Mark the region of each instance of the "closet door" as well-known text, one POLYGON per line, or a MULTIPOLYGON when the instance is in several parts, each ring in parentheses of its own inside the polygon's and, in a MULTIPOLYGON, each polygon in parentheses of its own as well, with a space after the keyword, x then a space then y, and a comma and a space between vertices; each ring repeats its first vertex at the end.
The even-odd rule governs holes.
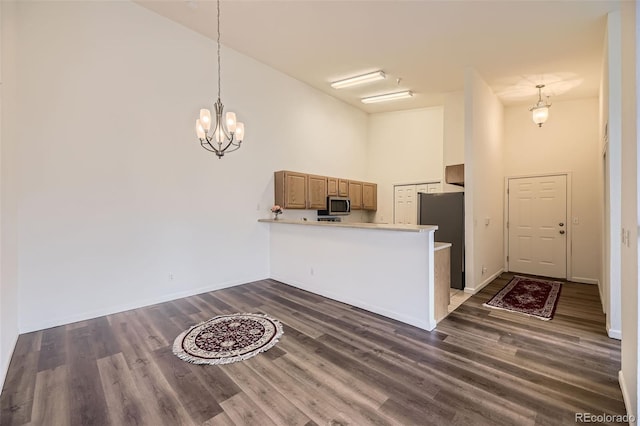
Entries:
POLYGON ((416 185, 401 185, 399 186, 395 186, 394 191, 394 223, 399 224, 417 224, 417 208, 416 189, 416 185))

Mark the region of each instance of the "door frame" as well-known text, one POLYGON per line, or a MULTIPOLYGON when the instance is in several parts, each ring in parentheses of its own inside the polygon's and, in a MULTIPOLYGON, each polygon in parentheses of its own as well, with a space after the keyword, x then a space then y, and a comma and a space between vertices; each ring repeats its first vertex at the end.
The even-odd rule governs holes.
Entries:
POLYGON ((571 182, 572 176, 572 172, 557 172, 553 173, 546 173, 518 175, 505 176, 504 181, 504 191, 503 214, 504 219, 503 228, 504 260, 504 271, 510 271, 508 258, 509 252, 509 230, 506 225, 509 219, 509 196, 508 191, 510 179, 532 178, 554 176, 566 176, 566 201, 567 215, 566 222, 567 226, 566 230, 567 234, 566 243, 566 275, 565 279, 570 280, 572 276, 572 232, 573 220, 571 203, 572 197, 571 182))

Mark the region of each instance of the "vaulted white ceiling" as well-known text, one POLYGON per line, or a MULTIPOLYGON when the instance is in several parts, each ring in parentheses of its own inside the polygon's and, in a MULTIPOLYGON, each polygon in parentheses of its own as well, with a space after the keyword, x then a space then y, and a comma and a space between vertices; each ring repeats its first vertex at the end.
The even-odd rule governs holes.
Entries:
MULTIPOLYGON (((533 104, 537 99, 535 84, 547 84, 546 93, 551 94, 551 101, 596 96, 599 88, 607 13, 620 7, 617 1, 369 1, 316 1, 226 0, 221 3, 222 43, 369 113, 441 105, 444 93, 463 90, 465 67, 474 67, 500 97, 505 105, 526 103, 533 104), (328 85, 331 81, 380 69, 386 72, 387 80, 356 88, 336 90, 328 85), (381 104, 362 105, 360 97, 410 88, 415 94, 414 98, 381 104)), ((149 1, 139 0, 138 4, 216 40, 216 3, 212 1, 149 1)))

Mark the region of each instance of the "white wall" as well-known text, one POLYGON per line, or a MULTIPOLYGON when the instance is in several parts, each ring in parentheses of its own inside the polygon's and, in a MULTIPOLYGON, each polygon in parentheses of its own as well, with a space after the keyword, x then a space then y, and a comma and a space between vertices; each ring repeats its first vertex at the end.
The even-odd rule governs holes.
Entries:
MULTIPOLYGON (((465 127, 464 111, 465 107, 465 96, 463 91, 446 94, 444 102, 444 127, 443 166, 459 164, 464 163, 465 127)), ((443 192, 463 192, 464 188, 456 185, 446 184, 443 178, 443 192)), ((443 177, 445 176, 443 171, 443 177)))
POLYGON ((474 293, 486 285, 503 270, 504 257, 503 238, 503 210, 504 184, 503 161, 503 125, 504 117, 503 106, 487 84, 482 79, 474 69, 466 69, 465 74, 465 145, 464 149, 465 163, 465 291, 474 293), (484 224, 488 218, 489 224, 484 224))
POLYGON ((443 107, 433 107, 402 111, 369 115, 368 134, 367 179, 378 184, 378 209, 373 220, 383 223, 393 223, 393 185, 439 181, 443 181, 443 107))
POLYGON ((367 127, 367 115, 230 49, 222 50, 222 100, 246 125, 246 138, 242 149, 220 160, 200 147, 194 135, 194 123, 200 107, 212 107, 216 79, 214 42, 134 4, 121 2, 19 2, 18 72, 20 76, 18 128, 19 208, 20 329, 24 332, 257 279, 269 277, 268 230, 255 220, 271 216, 268 210, 273 202, 273 171, 284 168, 332 175, 364 177, 367 127))
POLYGON ((600 144, 598 137, 598 98, 586 99, 562 102, 553 102, 548 120, 541 128, 534 124, 526 105, 513 106, 505 108, 504 172, 507 177, 552 173, 571 172, 571 210, 573 218, 577 218, 580 224, 572 224, 572 218, 567 217, 567 223, 571 230, 571 239, 572 255, 570 268, 571 272, 571 280, 596 284, 600 275, 601 244, 602 196, 600 189, 601 176, 594 172, 599 169, 601 160, 600 144))
MULTIPOLYGON (((621 73, 616 75, 610 73, 611 78, 621 77, 621 97, 617 99, 621 113, 621 144, 622 154, 621 217, 622 233, 626 235, 622 242, 621 259, 622 332, 621 361, 621 383, 629 414, 638 415, 638 399, 640 395, 638 379, 638 305, 638 228, 640 224, 638 202, 638 167, 640 163, 638 156, 638 119, 637 94, 638 84, 637 52, 638 18, 635 2, 623 2, 615 24, 621 23, 621 73)), ((610 105, 610 122, 615 109, 610 105)), ((612 82, 610 79, 610 94, 614 93, 611 88, 612 82)))
POLYGON ((17 53, 16 48, 15 3, 11 2, 0 2, 0 82, 0 151, 0 305, 0 385, 4 382, 5 376, 18 335, 18 295, 17 230, 18 213, 16 197, 15 139, 16 123, 15 109, 16 101, 16 72, 15 65, 17 53))
POLYGON ((270 259, 273 278, 312 292, 380 314, 428 330, 435 328, 434 269, 434 232, 404 232, 376 229, 368 229, 274 223, 266 226, 270 226, 270 259), (313 251, 299 249, 313 245, 313 251))
POLYGON ((604 277, 606 282, 605 287, 608 288, 607 329, 610 336, 621 338, 621 243, 621 193, 622 181, 621 167, 622 159, 621 136, 621 101, 622 93, 621 70, 622 58, 621 43, 621 28, 619 12, 611 12, 607 18, 606 55, 607 65, 605 69, 606 78, 603 82, 603 115, 601 123, 602 128, 608 127, 608 142, 606 148, 608 155, 608 186, 606 190, 605 208, 608 213, 608 219, 605 241, 605 251, 607 255, 605 269, 609 275, 604 277))

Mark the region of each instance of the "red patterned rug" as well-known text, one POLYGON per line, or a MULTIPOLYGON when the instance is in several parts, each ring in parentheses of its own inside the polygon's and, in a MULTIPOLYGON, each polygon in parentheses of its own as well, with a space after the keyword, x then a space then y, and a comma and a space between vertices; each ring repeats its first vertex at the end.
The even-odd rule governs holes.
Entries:
POLYGON ((561 289, 562 282, 519 276, 514 276, 512 280, 504 287, 489 301, 482 305, 487 307, 521 313, 544 320, 548 320, 552 319, 556 309, 561 289))
POLYGON ((265 315, 247 313, 218 316, 194 326, 182 333, 174 340, 173 353, 181 359, 194 364, 227 364, 250 358, 273 347, 278 341, 283 332, 282 326, 280 322, 265 315))

